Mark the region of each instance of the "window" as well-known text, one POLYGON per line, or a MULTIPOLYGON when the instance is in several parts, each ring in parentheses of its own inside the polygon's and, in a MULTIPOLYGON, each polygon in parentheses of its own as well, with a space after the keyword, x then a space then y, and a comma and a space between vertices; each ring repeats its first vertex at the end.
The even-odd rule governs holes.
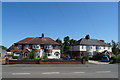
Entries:
POLYGON ((59 52, 55 52, 54 56, 55 54, 55 56, 59 56, 59 52))
POLYGON ((57 45, 54 47, 57 49, 59 49, 59 46, 57 45))
POLYGON ((105 45, 104 48, 105 50, 105 45))
POLYGON ((44 48, 47 49, 52 49, 52 45, 44 45, 44 48))
POLYGON ((22 45, 18 45, 18 49, 22 49, 22 45))
POLYGON ((97 46, 96 49, 101 49, 101 47, 99 46, 97 46))
POLYGON ((25 44, 25 48, 28 49, 29 47, 28 43, 26 46, 25 44))
POLYGON ((92 45, 90 48, 92 49, 92 45))
POLYGON ((51 56, 52 54, 53 53, 48 53, 48 56, 51 56))
POLYGON ((84 49, 84 46, 82 46, 82 49, 84 49))
POLYGON ((108 50, 110 50, 110 47, 108 47, 108 50))
POLYGON ((32 45, 33 49, 40 49, 40 45, 32 45))
POLYGON ((27 57, 29 55, 26 53, 24 53, 24 57, 27 57))

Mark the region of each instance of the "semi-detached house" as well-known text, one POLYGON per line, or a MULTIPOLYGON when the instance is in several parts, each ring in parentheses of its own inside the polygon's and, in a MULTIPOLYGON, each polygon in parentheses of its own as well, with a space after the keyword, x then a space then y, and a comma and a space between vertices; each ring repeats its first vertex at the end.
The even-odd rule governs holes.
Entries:
POLYGON ((60 47, 59 43, 58 43, 52 39, 48 37, 44 37, 44 34, 42 34, 42 37, 29 37, 19 41, 19 42, 14 43, 14 44, 10 49, 10 51, 14 54, 12 55, 17 56, 21 59, 23 57, 28 57, 29 53, 34 49, 36 49, 36 57, 39 56, 40 57, 47 56, 49 58, 60 58, 60 47))
POLYGON ((84 38, 82 38, 72 45, 71 44, 70 50, 70 54, 73 56, 92 56, 97 53, 104 53, 110 56, 111 58, 112 52, 112 47, 106 43, 96 39, 90 39, 90 36, 88 35, 84 38))

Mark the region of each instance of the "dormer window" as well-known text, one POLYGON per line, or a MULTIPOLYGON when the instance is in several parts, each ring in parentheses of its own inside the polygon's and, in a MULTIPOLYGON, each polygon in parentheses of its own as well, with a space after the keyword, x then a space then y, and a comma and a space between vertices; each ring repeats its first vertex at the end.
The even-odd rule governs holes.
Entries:
POLYGON ((19 44, 18 47, 18 49, 22 49, 22 45, 19 44))

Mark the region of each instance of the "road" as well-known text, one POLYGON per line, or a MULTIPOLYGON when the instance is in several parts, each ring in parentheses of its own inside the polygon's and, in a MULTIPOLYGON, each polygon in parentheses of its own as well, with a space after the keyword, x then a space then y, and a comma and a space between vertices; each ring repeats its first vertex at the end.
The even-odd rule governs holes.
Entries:
POLYGON ((3 72, 2 77, 5 78, 118 78, 118 65, 116 64, 15 64, 11 65, 3 65, 2 68, 2 74, 3 72))

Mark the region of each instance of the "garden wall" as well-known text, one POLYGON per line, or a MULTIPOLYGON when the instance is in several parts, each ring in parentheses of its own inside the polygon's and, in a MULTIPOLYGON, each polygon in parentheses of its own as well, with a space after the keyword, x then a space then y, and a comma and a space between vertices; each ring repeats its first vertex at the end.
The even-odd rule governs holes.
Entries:
POLYGON ((64 61, 40 61, 40 64, 85 64, 85 61, 68 61, 62 60, 64 61))
POLYGON ((81 60, 78 61, 74 60, 65 60, 57 61, 53 61, 39 60, 10 60, 6 63, 9 64, 85 64, 85 61, 81 60))
POLYGON ((6 63, 11 64, 39 64, 39 60, 10 60, 6 63))

